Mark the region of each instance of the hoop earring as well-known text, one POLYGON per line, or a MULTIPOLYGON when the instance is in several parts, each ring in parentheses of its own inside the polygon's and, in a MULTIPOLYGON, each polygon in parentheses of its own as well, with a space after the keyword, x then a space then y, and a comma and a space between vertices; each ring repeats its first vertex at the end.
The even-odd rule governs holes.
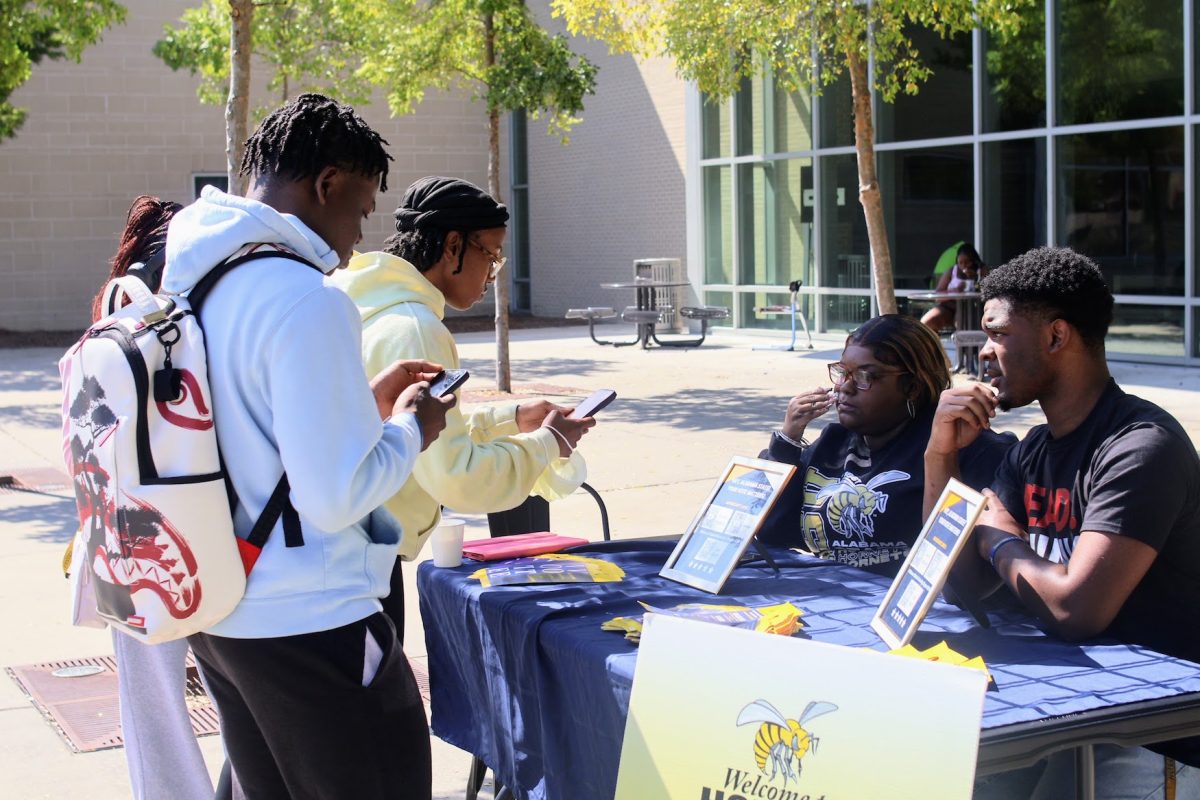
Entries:
POLYGON ((911 418, 915 419, 915 409, 913 401, 910 397, 906 401, 906 406, 908 414, 911 418))

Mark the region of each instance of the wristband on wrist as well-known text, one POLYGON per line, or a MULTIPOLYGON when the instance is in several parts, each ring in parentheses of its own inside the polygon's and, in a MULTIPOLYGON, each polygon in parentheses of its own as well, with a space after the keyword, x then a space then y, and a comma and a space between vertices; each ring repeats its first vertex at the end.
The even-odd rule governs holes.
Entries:
POLYGON ((567 446, 568 453, 573 452, 576 448, 564 437, 566 436, 552 426, 546 426, 557 438, 561 440, 563 444, 567 446))
POLYGON ((998 552, 1001 548, 1009 543, 1023 541, 1020 536, 1010 535, 1002 539, 992 546, 989 553, 988 560, 992 567, 996 567, 995 559, 998 552))
POLYGON ((788 436, 780 430, 773 433, 784 441, 793 446, 802 449, 810 446, 806 439, 802 438, 798 441, 788 436))

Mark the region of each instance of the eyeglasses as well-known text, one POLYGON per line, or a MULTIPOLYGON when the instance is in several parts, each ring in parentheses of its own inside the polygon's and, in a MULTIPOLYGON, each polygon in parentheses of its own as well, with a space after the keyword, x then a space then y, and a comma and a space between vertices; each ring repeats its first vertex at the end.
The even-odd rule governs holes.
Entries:
POLYGON ((850 371, 841 362, 836 362, 828 364, 828 374, 831 381, 836 385, 843 383, 848 377, 853 379, 854 384, 858 390, 869 390, 876 379, 891 374, 907 374, 906 370, 880 370, 863 367, 850 371))
POLYGON ((489 279, 494 279, 498 273, 507 262, 507 257, 503 255, 502 250, 494 253, 473 239, 468 239, 468 243, 479 250, 491 259, 491 263, 489 273, 489 279))

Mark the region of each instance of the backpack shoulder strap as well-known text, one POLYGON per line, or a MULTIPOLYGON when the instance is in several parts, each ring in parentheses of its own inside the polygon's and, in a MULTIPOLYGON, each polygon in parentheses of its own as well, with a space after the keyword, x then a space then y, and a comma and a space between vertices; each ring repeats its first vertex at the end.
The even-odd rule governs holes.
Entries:
POLYGON ((213 288, 228 272, 241 265, 253 261, 268 258, 280 258, 295 261, 305 265, 319 272, 322 272, 316 265, 300 256, 285 250, 268 249, 255 251, 227 259, 216 266, 202 277, 189 292, 187 296, 192 310, 198 317, 200 308, 213 288))
MULTIPOLYGON (((286 547, 298 547, 304 544, 301 524, 298 513, 289 499, 290 487, 286 472, 280 480, 259 517, 245 540, 239 539, 238 544, 246 574, 250 573, 277 520, 282 516, 286 547)), ((268 249, 255 251, 227 259, 205 274, 189 292, 188 299, 193 313, 203 329, 199 311, 208 295, 220 279, 233 269, 245 263, 266 258, 281 258, 301 263, 321 273, 316 265, 300 256, 285 250, 268 249)), ((221 464, 226 477, 226 485, 232 513, 240 501, 230 479, 222 457, 221 464)))

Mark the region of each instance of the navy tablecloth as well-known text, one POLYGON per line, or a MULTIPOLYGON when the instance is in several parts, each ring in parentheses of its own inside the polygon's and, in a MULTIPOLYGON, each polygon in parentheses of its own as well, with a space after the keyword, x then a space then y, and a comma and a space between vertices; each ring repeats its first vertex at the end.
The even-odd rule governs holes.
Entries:
MULTIPOLYGON (((443 740, 481 757, 505 784, 531 799, 612 799, 637 650, 618 633, 602 631, 599 625, 612 617, 642 614, 638 599, 659 607, 688 602, 763 604, 790 601, 803 610, 804 635, 821 642, 887 650, 868 624, 890 583, 889 579, 789 551, 771 549, 783 572, 778 578, 762 561, 736 569, 719 597, 657 577, 674 542, 627 541, 592 544, 571 551, 612 561, 624 569, 627 577, 619 583, 542 585, 484 588, 468 576, 481 565, 469 561, 457 569, 437 568, 427 561, 418 571, 418 587, 429 658, 433 732, 443 740)), ((1200 666, 1137 647, 1097 640, 1080 646, 1046 636, 1026 613, 1013 606, 989 608, 990 629, 980 628, 967 614, 939 601, 926 617, 912 644, 923 649, 944 640, 959 653, 985 658, 998 689, 986 695, 982 724, 983 730, 1200 691, 1200 666)))

